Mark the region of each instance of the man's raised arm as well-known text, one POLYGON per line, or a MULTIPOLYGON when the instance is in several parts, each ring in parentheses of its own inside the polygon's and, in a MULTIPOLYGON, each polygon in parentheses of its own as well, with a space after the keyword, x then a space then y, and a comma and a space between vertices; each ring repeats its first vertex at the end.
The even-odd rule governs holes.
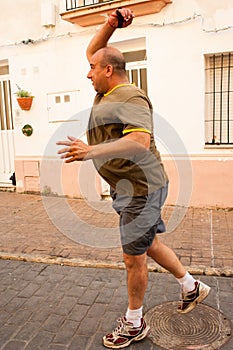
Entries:
POLYGON ((87 48, 86 52, 87 58, 89 62, 94 53, 100 49, 106 47, 109 40, 112 35, 117 28, 122 28, 126 27, 131 24, 134 17, 133 12, 129 9, 124 8, 116 10, 108 17, 108 20, 104 23, 100 29, 94 36, 91 40, 87 48))

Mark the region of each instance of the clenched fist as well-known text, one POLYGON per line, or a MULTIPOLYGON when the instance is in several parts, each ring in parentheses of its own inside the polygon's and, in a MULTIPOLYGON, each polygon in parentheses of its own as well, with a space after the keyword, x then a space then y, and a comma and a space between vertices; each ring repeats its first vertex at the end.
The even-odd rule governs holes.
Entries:
POLYGON ((121 8, 123 9, 118 9, 111 13, 108 19, 108 22, 110 26, 116 29, 117 28, 123 28, 128 26, 132 23, 134 16, 131 10, 126 8, 121 8))

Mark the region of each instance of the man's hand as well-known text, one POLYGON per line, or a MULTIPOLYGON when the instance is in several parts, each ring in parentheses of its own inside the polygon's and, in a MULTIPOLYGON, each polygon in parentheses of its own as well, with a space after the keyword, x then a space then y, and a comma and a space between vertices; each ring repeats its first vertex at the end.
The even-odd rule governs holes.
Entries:
POLYGON ((108 22, 110 26, 116 29, 117 28, 123 28, 128 26, 132 23, 134 16, 131 10, 126 8, 121 8, 123 9, 118 9, 111 13, 108 19, 108 22))
POLYGON ((98 50, 102 48, 107 47, 109 39, 113 34, 116 28, 119 28, 119 23, 122 27, 126 27, 128 26, 132 23, 134 16, 131 10, 127 8, 128 9, 124 8, 116 10, 109 15, 108 19, 100 28, 95 34, 91 40, 87 48, 86 52, 87 58, 90 64, 90 62, 92 57, 98 50), (119 20, 120 17, 120 22, 119 20))
POLYGON ((90 151, 92 147, 86 144, 82 141, 71 136, 68 136, 68 141, 59 141, 55 144, 59 145, 68 146, 64 148, 63 148, 58 151, 58 154, 62 154, 60 159, 66 159, 65 161, 66 163, 70 163, 75 161, 79 161, 88 160, 88 154, 90 151))

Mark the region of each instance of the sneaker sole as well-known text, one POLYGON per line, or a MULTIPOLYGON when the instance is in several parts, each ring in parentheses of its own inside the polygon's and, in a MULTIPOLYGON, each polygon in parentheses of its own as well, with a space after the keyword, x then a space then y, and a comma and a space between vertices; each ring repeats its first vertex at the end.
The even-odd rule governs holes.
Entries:
POLYGON ((209 286, 205 286, 205 289, 202 290, 198 298, 196 298, 196 300, 191 303, 190 304, 185 310, 178 310, 180 309, 176 310, 180 313, 184 314, 188 313, 194 309, 198 303, 201 303, 208 295, 211 289, 209 286))
POLYGON ((143 339, 149 335, 150 331, 150 327, 148 326, 146 326, 146 327, 142 334, 138 335, 137 337, 133 338, 127 342, 121 345, 116 345, 109 343, 105 342, 105 340, 103 337, 103 345, 108 348, 115 349, 119 349, 127 347, 133 342, 139 341, 143 339))

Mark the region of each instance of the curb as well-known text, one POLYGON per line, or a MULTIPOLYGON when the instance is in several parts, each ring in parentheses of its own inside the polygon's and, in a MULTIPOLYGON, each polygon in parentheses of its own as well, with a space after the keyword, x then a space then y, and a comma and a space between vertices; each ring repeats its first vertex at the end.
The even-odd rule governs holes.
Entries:
MULTIPOLYGON (((37 263, 51 264, 65 266, 81 267, 98 268, 105 268, 118 269, 125 270, 125 266, 123 262, 107 262, 103 260, 87 260, 75 258, 65 258, 54 256, 43 256, 28 254, 18 254, 12 253, 0 252, 0 260, 8 260, 28 262, 37 263)), ((229 267, 230 268, 220 268, 200 266, 185 266, 186 270, 193 275, 219 276, 226 277, 233 277, 233 269, 229 267)), ((148 262, 148 271, 150 272, 165 273, 169 272, 158 265, 154 263, 148 262)))

